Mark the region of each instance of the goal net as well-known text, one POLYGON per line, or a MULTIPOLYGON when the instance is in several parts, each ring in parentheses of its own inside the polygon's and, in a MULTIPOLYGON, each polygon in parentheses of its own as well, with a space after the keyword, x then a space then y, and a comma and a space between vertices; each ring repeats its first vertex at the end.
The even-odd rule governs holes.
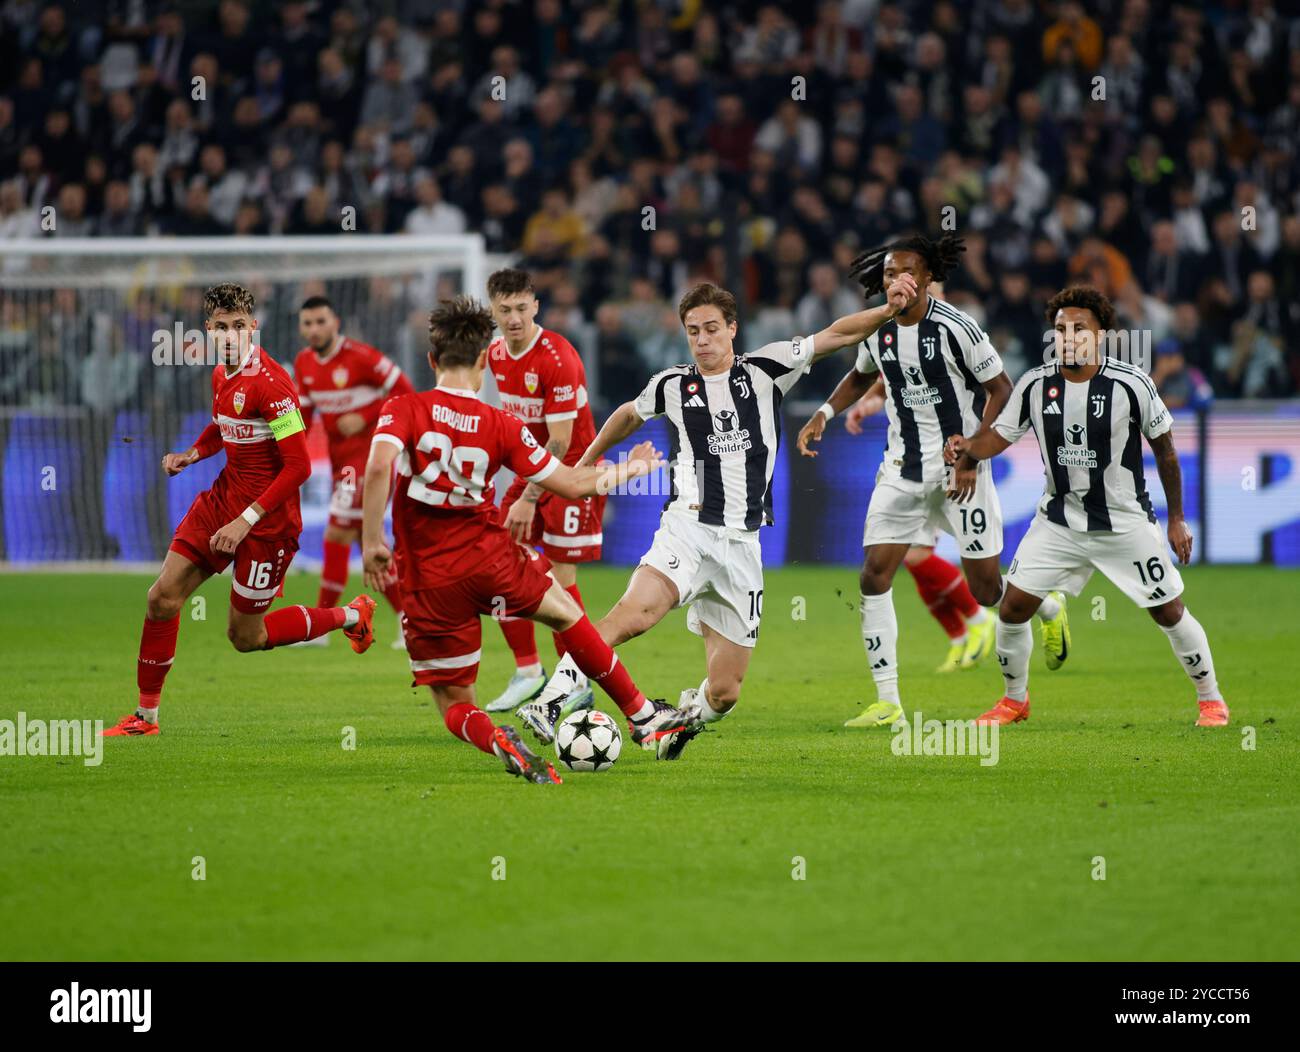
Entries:
MULTIPOLYGON (((164 452, 186 450, 211 419, 211 363, 203 344, 202 300, 208 286, 236 280, 254 291, 260 344, 287 368, 302 345, 297 332, 298 305, 309 295, 326 295, 337 307, 345 334, 376 346, 401 366, 419 388, 433 382, 425 355, 428 311, 436 299, 465 291, 482 296, 488 267, 481 236, 361 236, 153 239, 74 239, 7 242, 0 268, 0 565, 68 563, 112 566, 158 563, 176 525, 198 492, 209 486, 225 460, 219 454, 168 480, 159 467, 164 452)), ((318 425, 310 437, 314 474, 303 492, 303 553, 317 553, 327 514, 330 480, 323 436, 318 425)))

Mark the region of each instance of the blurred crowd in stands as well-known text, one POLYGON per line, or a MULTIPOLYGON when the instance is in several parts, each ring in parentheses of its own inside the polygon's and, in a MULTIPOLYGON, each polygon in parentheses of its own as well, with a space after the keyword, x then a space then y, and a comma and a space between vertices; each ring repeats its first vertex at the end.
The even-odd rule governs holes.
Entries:
MULTIPOLYGON (((1264 0, 1170 4, 1156 0, 764 3, 747 0, 439 0, 155 3, 145 0, 44 3, 0 2, 0 238, 308 234, 347 236, 343 217, 354 209, 356 231, 389 234, 482 232, 491 252, 511 254, 533 271, 544 302, 543 322, 566 332, 593 366, 604 406, 633 395, 651 372, 686 356, 675 304, 686 284, 704 278, 732 285, 744 303, 743 346, 815 331, 862 302, 843 276, 855 253, 911 231, 964 234, 968 251, 943 293, 987 328, 1013 376, 1043 359, 1043 303, 1062 284, 1087 280, 1116 300, 1123 326, 1149 334, 1153 373, 1170 405, 1202 405, 1212 398, 1286 398, 1300 387, 1300 22, 1295 5, 1264 0)), ((0 403, 25 400, 33 389, 99 392, 128 386, 141 371, 112 352, 88 380, 59 339, 77 300, 51 305, 39 333, 19 332, 33 315, 0 289, 0 351, 21 367, 0 377, 0 403)), ((817 369, 799 393, 816 398, 835 385, 840 369, 817 369)))

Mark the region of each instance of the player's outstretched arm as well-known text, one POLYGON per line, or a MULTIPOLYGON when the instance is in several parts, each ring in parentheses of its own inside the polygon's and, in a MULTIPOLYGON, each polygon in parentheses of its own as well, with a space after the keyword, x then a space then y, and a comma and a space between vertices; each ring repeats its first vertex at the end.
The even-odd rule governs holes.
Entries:
POLYGON ((904 311, 917 293, 915 281, 910 275, 904 274, 891 283, 886 294, 886 302, 882 305, 839 318, 828 327, 814 335, 814 361, 865 340, 887 322, 904 311))
POLYGON ((802 455, 812 457, 818 456, 810 447, 810 443, 820 441, 830 418, 852 405, 872 387, 876 373, 861 373, 855 368, 849 370, 833 391, 828 401, 813 414, 800 431, 797 440, 797 447, 802 455))
POLYGON ((591 496, 608 494, 623 486, 630 479, 648 474, 663 467, 666 462, 650 441, 636 445, 624 460, 617 464, 608 463, 600 466, 580 466, 568 467, 561 464, 537 484, 567 499, 578 499, 591 496))
POLYGON ((608 450, 636 432, 645 422, 637 412, 633 401, 622 403, 608 418, 575 467, 586 467, 596 464, 601 456, 608 450))
POLYGON ((1181 562, 1185 564, 1190 562, 1193 543, 1193 535, 1184 518, 1182 477, 1180 464, 1173 441, 1171 429, 1154 438, 1149 438, 1148 442, 1155 456, 1158 475, 1166 497, 1168 520, 1168 535, 1170 543, 1181 562))
POLYGON ((950 464, 956 463, 959 458, 964 455, 976 461, 990 459, 1012 445, 995 430, 981 430, 969 438, 959 435, 952 435, 948 437, 944 450, 945 461, 950 464))
POLYGON ((387 543, 383 529, 384 512, 389 499, 393 473, 393 465, 399 452, 397 445, 386 440, 372 443, 366 467, 363 495, 362 542, 363 566, 367 587, 380 591, 390 586, 395 579, 392 552, 387 543))
MULTIPOLYGON (((543 492, 543 487, 536 483, 528 483, 520 497, 507 509, 503 523, 518 543, 527 544, 536 510, 536 504, 543 492)), ((549 435, 545 448, 554 456, 562 460, 571 445, 574 420, 548 422, 549 435)))

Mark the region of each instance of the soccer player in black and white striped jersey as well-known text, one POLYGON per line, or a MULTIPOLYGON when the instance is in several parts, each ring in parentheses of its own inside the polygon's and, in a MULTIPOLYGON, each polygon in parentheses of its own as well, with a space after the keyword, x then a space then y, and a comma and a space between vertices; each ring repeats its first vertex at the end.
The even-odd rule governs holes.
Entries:
POLYGON ((955 436, 947 442, 947 455, 985 460, 1001 452, 1032 429, 1036 434, 1045 467, 1046 487, 1034 521, 1018 547, 999 614, 996 645, 1006 684, 1005 695, 979 722, 1009 724, 1029 718, 1028 663, 1032 642, 1027 625, 1045 594, 1056 588, 1077 596, 1097 569, 1156 620, 1195 688, 1199 707, 1198 726, 1227 726, 1230 714, 1219 690, 1206 632, 1180 600, 1184 582, 1160 532, 1145 483, 1141 446, 1144 435, 1154 454, 1168 509, 1167 541, 1182 563, 1190 562, 1193 537, 1183 516, 1181 472, 1172 437, 1172 420, 1150 379, 1137 367, 1103 354, 1102 333, 1115 330, 1115 313, 1108 299, 1096 289, 1080 286, 1061 291, 1048 305, 1047 318, 1057 335, 1055 360, 1024 373, 997 421, 970 438, 955 436))
MULTIPOLYGON (((956 538, 966 579, 975 599, 983 606, 996 605, 1002 593, 1002 524, 1000 507, 989 467, 966 458, 950 468, 944 460, 944 440, 992 423, 1013 388, 996 351, 973 318, 928 293, 931 282, 942 282, 956 265, 963 249, 962 239, 947 234, 936 241, 919 235, 864 253, 855 263, 855 275, 869 297, 903 276, 912 278, 918 291, 901 314, 876 330, 860 351, 855 366, 799 433, 800 452, 820 439, 828 420, 860 398, 881 375, 885 386, 889 424, 887 444, 864 524, 864 561, 860 577, 862 638, 878 699, 845 725, 851 727, 889 726, 903 718, 897 662, 898 626, 892 595, 893 578, 912 545, 933 543, 937 528, 956 538)), ((993 625, 987 621, 970 625, 973 647, 981 656, 993 648, 993 625)), ((1063 625, 1063 604, 1049 598, 1041 612, 1046 627, 1063 625)), ((1051 632, 1045 631, 1045 645, 1052 644, 1051 632)))
MULTIPOLYGON (((818 333, 767 345, 751 354, 736 354, 737 308, 732 294, 706 282, 688 291, 678 306, 693 362, 667 369, 652 377, 639 396, 616 409, 579 462, 590 465, 650 419, 661 416, 669 423, 671 492, 650 550, 644 555, 623 597, 596 626, 605 640, 613 647, 652 628, 673 608, 688 605, 688 627, 705 640, 707 676, 699 688, 683 691, 678 708, 699 715, 692 727, 667 731, 657 742, 657 757, 674 760, 700 727, 725 715, 735 705, 757 639, 762 608, 763 584, 759 528, 773 523, 771 483, 779 447, 781 401, 814 361, 860 342, 898 313, 916 292, 912 278, 903 275, 890 286, 885 304, 844 317, 818 333)), ((564 659, 539 699, 521 707, 517 714, 545 745, 553 736, 555 722, 587 695, 572 663, 564 659)), ((649 703, 642 719, 657 718, 649 703)))

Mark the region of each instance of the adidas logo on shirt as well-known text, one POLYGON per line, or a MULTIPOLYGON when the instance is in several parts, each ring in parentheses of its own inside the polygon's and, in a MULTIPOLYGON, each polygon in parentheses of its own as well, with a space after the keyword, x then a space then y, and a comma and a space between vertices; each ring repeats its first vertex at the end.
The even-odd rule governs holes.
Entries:
POLYGON ((1158 588, 1147 597, 1149 601, 1163 598, 1167 595, 1162 588, 1158 588))
POLYGON ((1043 411, 1044 415, 1061 415, 1061 409, 1059 403, 1053 402, 1049 402, 1043 411))
POLYGON ((683 404, 683 408, 706 408, 706 404, 702 398, 698 394, 690 397, 683 404))

